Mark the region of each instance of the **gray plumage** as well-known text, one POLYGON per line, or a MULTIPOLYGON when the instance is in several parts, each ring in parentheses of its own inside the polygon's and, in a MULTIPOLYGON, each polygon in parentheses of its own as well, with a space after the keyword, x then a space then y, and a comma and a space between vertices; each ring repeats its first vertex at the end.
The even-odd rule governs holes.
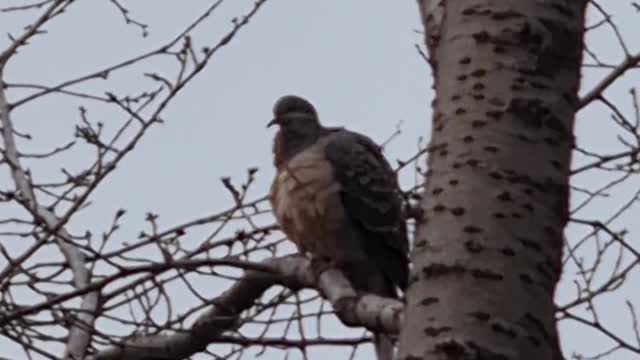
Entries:
POLYGON ((274 141, 274 162, 277 172, 271 188, 270 197, 276 218, 287 237, 296 244, 300 252, 325 260, 343 271, 356 290, 388 297, 397 297, 397 289, 406 290, 409 270, 407 232, 396 175, 384 157, 379 146, 369 138, 364 135, 341 128, 326 128, 320 124, 316 110, 311 103, 300 97, 289 95, 279 99, 274 106, 274 118, 268 125, 280 125, 274 141))

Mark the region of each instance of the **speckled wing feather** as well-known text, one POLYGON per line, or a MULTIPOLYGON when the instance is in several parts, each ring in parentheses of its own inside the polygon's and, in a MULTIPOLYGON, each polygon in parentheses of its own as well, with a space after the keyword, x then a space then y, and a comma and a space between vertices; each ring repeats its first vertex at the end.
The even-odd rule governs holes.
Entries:
POLYGON ((382 154, 379 146, 366 136, 346 130, 337 130, 332 133, 325 149, 325 156, 332 163, 335 177, 342 187, 341 195, 344 208, 347 214, 363 233, 365 250, 391 283, 403 290, 407 288, 408 276, 408 244, 406 226, 396 175, 382 154))

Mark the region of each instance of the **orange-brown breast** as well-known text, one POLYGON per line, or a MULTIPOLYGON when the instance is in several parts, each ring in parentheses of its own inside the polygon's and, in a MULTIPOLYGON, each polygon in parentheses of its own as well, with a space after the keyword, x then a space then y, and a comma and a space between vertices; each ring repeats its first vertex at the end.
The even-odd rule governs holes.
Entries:
POLYGON ((325 145, 323 141, 320 141, 295 156, 285 164, 280 165, 271 187, 270 200, 277 220, 286 236, 297 245, 300 252, 308 252, 317 256, 334 257, 339 246, 340 238, 345 225, 346 219, 340 196, 341 185, 335 180, 331 163, 325 158, 323 149, 325 145))

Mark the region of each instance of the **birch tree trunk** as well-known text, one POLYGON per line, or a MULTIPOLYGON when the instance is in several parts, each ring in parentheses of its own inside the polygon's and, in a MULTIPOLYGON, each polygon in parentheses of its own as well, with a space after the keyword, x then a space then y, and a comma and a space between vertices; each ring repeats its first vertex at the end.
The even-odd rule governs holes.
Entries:
POLYGON ((585 0, 531 0, 509 1, 477 0, 420 0, 420 7, 437 95, 433 105, 433 124, 428 165, 429 171, 423 202, 424 217, 417 226, 413 259, 414 268, 410 286, 404 327, 401 333, 399 358, 405 360, 430 359, 549 359, 561 357, 554 318, 554 290, 560 275, 564 227, 568 219, 569 174, 573 137, 573 119, 577 105, 583 34, 585 0))

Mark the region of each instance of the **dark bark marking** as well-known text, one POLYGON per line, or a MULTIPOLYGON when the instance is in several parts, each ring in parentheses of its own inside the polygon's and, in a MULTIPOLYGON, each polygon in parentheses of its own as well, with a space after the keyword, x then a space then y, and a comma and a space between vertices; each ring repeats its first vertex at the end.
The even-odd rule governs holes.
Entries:
POLYGON ((467 250, 472 253, 478 253, 484 250, 484 246, 478 242, 477 241, 469 240, 464 243, 464 244, 467 250))
POLYGON ((452 339, 450 339, 438 343, 435 347, 435 352, 444 354, 447 359, 463 360, 464 359, 471 359, 471 355, 465 346, 457 341, 452 339))
POLYGON ((511 360, 511 358, 504 354, 496 352, 478 344, 472 341, 467 341, 466 343, 468 347, 472 349, 474 357, 465 358, 465 359, 484 360, 511 360))
POLYGON ((423 238, 421 239, 416 240, 415 245, 415 247, 423 247, 427 246, 428 242, 426 239, 423 238))
POLYGON ((477 128, 485 126, 487 123, 486 121, 480 120, 473 120, 471 123, 472 128, 477 128))
POLYGON ((485 112, 485 115, 492 118, 496 120, 500 120, 502 117, 504 113, 503 111, 499 110, 491 110, 493 111, 489 111, 485 112))
POLYGON ((527 274, 520 274, 519 277, 522 282, 528 285, 530 285, 534 283, 533 279, 527 274))
POLYGON ((463 229, 463 231, 470 234, 474 234, 479 233, 483 231, 484 230, 476 226, 470 225, 466 225, 463 229))
POLYGON ((423 275, 428 278, 436 277, 446 275, 460 275, 464 274, 467 270, 466 268, 458 264, 451 265, 438 263, 432 263, 432 264, 425 266, 422 270, 423 275))
POLYGON ((487 70, 485 69, 479 68, 481 69, 477 69, 471 72, 471 76, 476 77, 482 77, 486 76, 487 72, 487 70))
POLYGON ((477 277, 475 278, 490 280, 495 281, 499 281, 504 279, 503 275, 493 271, 489 269, 472 269, 471 272, 472 276, 477 277))
POLYGON ((526 127, 538 129, 542 128, 544 118, 550 111, 543 103, 540 99, 512 98, 506 110, 507 112, 512 113, 515 117, 524 122, 526 127))
POLYGON ((542 247, 537 241, 530 239, 526 237, 517 237, 517 240, 526 248, 533 250, 537 252, 542 252, 542 247))
POLYGON ((423 360, 423 357, 421 356, 412 355, 408 355, 403 359, 406 360, 423 360))
POLYGON ((421 300, 420 304, 426 307, 437 303, 440 301, 438 298, 434 297, 428 297, 421 300))
POLYGON ((496 20, 500 20, 498 21, 509 19, 522 18, 523 16, 522 14, 516 11, 512 10, 506 10, 504 11, 497 11, 493 13, 491 17, 496 20))
POLYGON ((447 326, 443 326, 441 327, 427 327, 423 330, 426 335, 429 336, 434 337, 438 336, 443 333, 452 331, 452 328, 447 326))
POLYGON ((531 335, 529 335, 526 337, 535 347, 539 347, 541 345, 541 341, 537 338, 531 335))
POLYGON ((490 319, 491 317, 492 316, 488 313, 480 311, 477 311, 469 313, 469 315, 476 319, 480 321, 486 321, 490 319))
POLYGON ((531 212, 535 212, 533 211, 535 210, 533 205, 529 203, 525 203, 521 205, 521 207, 531 212))
POLYGON ((523 141, 524 142, 532 144, 537 144, 537 141, 534 140, 528 137, 527 135, 523 134, 518 134, 517 137, 518 139, 523 141))
POLYGON ((509 256, 515 256, 516 253, 515 252, 512 248, 506 247, 501 250, 501 251, 504 255, 509 256))
POLYGON ((505 324, 498 322, 493 322, 491 325, 492 330, 509 337, 512 338, 516 338, 518 335, 514 329, 510 327, 505 324))
POLYGON ((552 3, 550 6, 560 14, 570 19, 574 19, 576 15, 571 8, 563 5, 556 2, 552 3))
POLYGON ((541 82, 535 81, 530 81, 530 84, 532 88, 539 89, 550 89, 551 87, 541 82))
POLYGON ((497 97, 492 97, 488 102, 493 105, 497 106, 501 106, 499 107, 506 105, 506 103, 501 99, 497 97))
POLYGON ((534 193, 534 189, 530 188, 526 187, 528 188, 525 188, 521 191, 527 195, 532 196, 534 193))
POLYGON ((543 337, 548 343, 552 343, 552 337, 545 327, 543 322, 535 316, 530 313, 526 313, 524 316, 524 320, 533 325, 533 327, 541 333, 543 337))
POLYGON ((489 33, 486 31, 481 31, 472 34, 473 39, 478 43, 486 43, 489 41, 490 37, 489 33))
POLYGON ((480 163, 480 161, 476 159, 470 159, 465 162, 469 165, 469 166, 473 168, 477 167, 480 163))

